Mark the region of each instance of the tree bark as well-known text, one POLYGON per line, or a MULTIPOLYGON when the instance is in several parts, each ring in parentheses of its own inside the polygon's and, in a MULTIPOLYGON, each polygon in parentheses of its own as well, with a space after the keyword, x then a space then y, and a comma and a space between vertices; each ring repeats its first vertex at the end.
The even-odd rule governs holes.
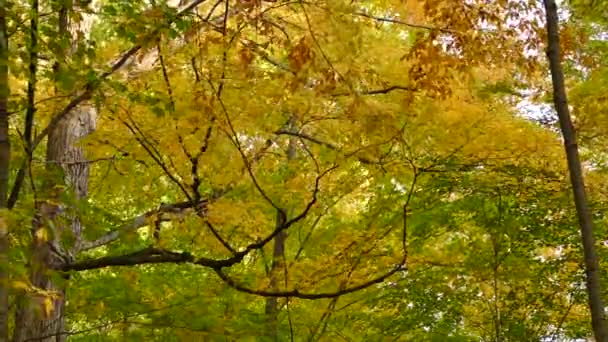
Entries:
MULTIPOLYGON (((34 339, 38 341, 47 342, 53 341, 58 342, 66 340, 64 317, 66 282, 57 282, 50 273, 60 265, 73 258, 73 251, 77 250, 81 237, 81 225, 77 216, 71 217, 66 214, 64 205, 59 204, 59 192, 62 187, 57 185, 66 184, 77 201, 87 197, 89 167, 82 148, 78 147, 78 141, 92 132, 95 127, 96 113, 95 108, 86 104, 81 104, 49 131, 46 156, 47 168, 54 177, 44 186, 49 199, 37 202, 37 213, 33 222, 30 278, 33 286, 51 294, 51 298, 28 294, 20 297, 16 314, 16 323, 13 341, 18 342, 34 339), (74 246, 62 246, 62 238, 69 234, 76 242, 74 246)), ((69 33, 68 12, 72 9, 65 6, 59 11, 59 35, 73 40, 69 33)), ((55 66, 55 72, 61 72, 62 65, 58 62, 55 66)), ((66 57, 71 52, 65 51, 66 57)), ((37 0, 32 2, 37 6, 37 0)))
POLYGON ((602 300, 598 257, 595 248, 595 240, 593 234, 593 223, 587 199, 582 168, 579 156, 575 132, 570 115, 564 81, 564 76, 561 64, 559 29, 557 6, 554 0, 544 0, 548 38, 547 54, 549 61, 553 87, 553 100, 559 119, 561 131, 563 136, 569 171, 580 228, 583 248, 586 277, 586 283, 588 294, 588 304, 591 312, 592 326, 596 341, 601 342, 608 342, 608 333, 606 329, 604 318, 604 305, 602 300))
MULTIPOLYGON (((57 342, 65 340, 64 330, 65 284, 55 283, 51 276, 50 272, 72 258, 71 247, 62 245, 62 234, 69 234, 79 241, 81 233, 81 225, 78 217, 66 217, 64 206, 55 204, 50 201, 41 201, 38 205, 37 217, 34 221, 31 269, 31 283, 36 287, 52 294, 52 310, 45 311, 44 299, 35 295, 22 298, 16 320, 17 324, 13 341, 18 342, 33 339, 44 342, 57 342), (50 238, 40 238, 44 229, 50 234, 50 238), (71 221, 71 225, 65 226, 65 219, 71 221)), ((86 197, 88 190, 88 178, 89 168, 82 149, 77 145, 78 140, 90 134, 95 126, 95 111, 92 107, 80 106, 70 115, 68 120, 64 120, 50 132, 47 150, 47 161, 49 169, 55 169, 64 175, 64 181, 72 191, 76 199, 82 199, 86 197)), ((49 198, 58 197, 58 193, 52 193, 49 198)))
MULTIPOLYGON (((0 0, 0 210, 6 208, 7 204, 10 155, 9 125, 8 120, 8 98, 9 94, 8 73, 8 40, 6 28, 6 18, 7 4, 6 0, 0 0)), ((9 264, 8 260, 9 238, 7 222, 0 222, 0 341, 8 341, 8 320, 9 310, 8 295, 9 277, 8 268, 9 264)), ((3 221, 2 214, 0 214, 0 220, 3 221)))

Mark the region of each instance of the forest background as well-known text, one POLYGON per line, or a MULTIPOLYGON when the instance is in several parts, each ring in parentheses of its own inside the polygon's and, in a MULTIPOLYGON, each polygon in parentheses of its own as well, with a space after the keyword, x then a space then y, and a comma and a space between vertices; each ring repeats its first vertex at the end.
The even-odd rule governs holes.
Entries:
POLYGON ((608 191, 606 143, 608 86, 607 1, 587 0, 554 1, 486 0, 210 0, 170 1, 0 0, 0 341, 389 341, 567 341, 594 337, 604 342, 603 299, 608 253, 608 191), (579 153, 586 184, 576 174, 571 152, 579 153), (569 137, 566 117, 574 127, 569 137))

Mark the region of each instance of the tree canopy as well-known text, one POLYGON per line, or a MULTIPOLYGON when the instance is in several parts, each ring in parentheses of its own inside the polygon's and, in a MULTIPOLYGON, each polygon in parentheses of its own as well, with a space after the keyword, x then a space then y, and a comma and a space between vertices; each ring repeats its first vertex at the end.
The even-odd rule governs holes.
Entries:
POLYGON ((573 341, 598 336, 589 308, 589 246, 596 249, 601 296, 605 303, 608 223, 607 95, 608 83, 607 4, 602 1, 559 1, 557 41, 548 22, 552 1, 542 1, 428 0, 146 0, 0 0, 0 324, 0 341, 529 341, 573 341), (580 209, 570 161, 564 153, 564 141, 579 152, 593 227, 592 245, 582 243, 579 228, 580 209), (558 63, 563 73, 576 140, 573 146, 553 109, 554 102, 562 120, 555 76, 558 63))

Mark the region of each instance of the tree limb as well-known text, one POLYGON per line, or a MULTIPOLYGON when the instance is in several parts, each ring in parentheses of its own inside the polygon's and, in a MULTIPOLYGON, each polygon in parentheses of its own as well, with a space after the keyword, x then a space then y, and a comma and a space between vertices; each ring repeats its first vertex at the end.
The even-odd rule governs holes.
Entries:
MULTIPOLYGON (((30 151, 33 152, 55 126, 66 117, 80 104, 90 99, 94 91, 99 88, 100 84, 120 69, 138 52, 142 49, 143 44, 137 44, 120 54, 118 58, 111 64, 109 70, 102 72, 94 79, 87 82, 81 89, 84 89, 73 94, 74 96, 68 104, 52 118, 46 127, 33 139, 29 145, 30 151)), ((194 0, 166 22, 166 25, 170 25, 176 20, 188 14, 188 13, 206 0, 194 0)), ((19 181, 14 183, 10 193, 11 199, 11 208, 16 202, 23 182, 19 181)), ((145 41, 156 36, 161 32, 157 28, 146 37, 141 40, 145 41)), ((23 162, 18 171, 18 175, 24 176, 27 163, 23 162)))
POLYGON ((439 32, 455 34, 459 33, 458 31, 446 28, 442 28, 428 25, 420 24, 416 24, 407 22, 397 19, 382 17, 375 16, 364 12, 355 12, 351 14, 353 15, 363 17, 374 20, 374 21, 391 23, 403 25, 408 27, 433 31, 439 31, 439 32))
MULTIPOLYGON (((125 65, 127 61, 143 48, 143 44, 137 44, 124 52, 111 64, 110 69, 99 74, 97 78, 86 83, 82 92, 71 100, 58 114, 53 117, 49 123, 36 137, 32 143, 32 150, 35 149, 54 127, 77 106, 90 98, 94 90, 96 90, 102 82, 108 78, 125 65)), ((194 0, 181 10, 164 24, 171 25, 174 21, 183 17, 196 7, 207 0, 194 0)), ((160 29, 156 29, 147 36, 142 41, 156 37, 160 33, 160 29)))
POLYGON ((333 97, 345 96, 354 95, 373 95, 386 94, 396 90, 407 91, 411 91, 413 92, 417 90, 416 88, 406 86, 398 85, 393 85, 385 88, 381 88, 377 89, 358 92, 355 93, 351 92, 344 92, 334 93, 330 95, 333 97))
MULTIPOLYGON (((302 212, 289 220, 284 220, 282 224, 275 229, 266 237, 250 244, 239 251, 235 251, 232 247, 228 248, 233 251, 231 258, 217 260, 215 259, 201 258, 195 261, 191 255, 177 257, 175 252, 157 249, 148 249, 121 256, 110 256, 97 259, 91 259, 71 264, 62 265, 61 270, 84 270, 115 266, 136 265, 146 263, 181 262, 189 262, 203 266, 219 268, 232 266, 242 261, 251 251, 261 249, 278 234, 307 216, 311 208, 316 202, 321 178, 334 169, 334 167, 325 171, 317 177, 311 200, 302 212), (170 256, 165 259, 165 254, 170 256)), ((101 246, 116 240, 120 235, 146 225, 146 219, 161 212, 179 212, 193 207, 191 200, 168 205, 162 205, 156 210, 148 212, 133 219, 127 224, 91 242, 85 242, 77 250, 82 251, 101 246)), ((209 200, 205 200, 198 203, 197 209, 208 205, 209 200)))
MULTIPOLYGON (((281 129, 274 132, 274 134, 279 135, 287 135, 301 138, 302 139, 307 140, 316 144, 326 147, 335 151, 340 152, 340 150, 338 147, 331 143, 323 141, 311 136, 304 133, 291 131, 287 130, 281 129)), ((379 162, 368 159, 364 157, 356 157, 361 163, 366 164, 376 164, 379 162)))
POLYGON ((109 256, 95 259, 91 259, 69 264, 62 265, 57 269, 60 271, 79 271, 97 269, 112 266, 130 266, 146 264, 151 264, 172 263, 176 264, 183 263, 188 263, 213 269, 220 278, 229 286, 241 292, 247 293, 264 297, 294 297, 304 299, 312 299, 333 298, 361 290, 382 282, 399 271, 405 271, 406 258, 405 257, 395 266, 385 273, 363 283, 358 285, 338 290, 334 292, 314 293, 309 293, 301 292, 297 289, 282 291, 275 291, 255 290, 247 287, 237 282, 222 271, 223 268, 230 267, 242 261, 243 257, 236 258, 220 259, 219 260, 203 257, 196 259, 192 254, 185 252, 175 252, 157 248, 151 247, 133 253, 117 256, 109 256))
POLYGON ((301 292, 297 289, 282 291, 273 291, 257 290, 249 288, 237 282, 224 273, 221 269, 213 269, 216 273, 226 284, 240 292, 241 292, 264 297, 293 297, 303 299, 312 299, 334 298, 365 289, 371 286, 382 282, 398 272, 406 270, 405 259, 400 263, 385 273, 372 279, 358 285, 337 290, 333 292, 311 293, 301 292))
POLYGON ((152 210, 129 220, 129 222, 124 224, 100 237, 92 241, 83 241, 76 249, 77 252, 89 250, 106 245, 118 239, 122 235, 129 232, 132 232, 148 224, 148 219, 156 215, 163 213, 180 213, 187 209, 206 207, 209 201, 206 199, 194 204, 190 201, 187 201, 170 204, 161 204, 158 209, 152 210))

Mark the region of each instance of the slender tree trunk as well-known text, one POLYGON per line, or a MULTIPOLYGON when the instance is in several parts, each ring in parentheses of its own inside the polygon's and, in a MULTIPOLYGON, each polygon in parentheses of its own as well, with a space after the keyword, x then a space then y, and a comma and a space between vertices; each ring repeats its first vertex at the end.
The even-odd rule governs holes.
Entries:
MULTIPOLYGON (((273 290, 277 290, 278 284, 278 272, 280 272, 283 264, 285 253, 285 243, 287 236, 286 232, 282 231, 274 238, 273 257, 270 273, 271 280, 270 281, 270 288, 273 290)), ((265 311, 268 319, 270 330, 270 335, 276 340, 278 340, 278 324, 277 320, 278 316, 278 298, 274 297, 269 297, 266 301, 265 311)), ((277 227, 283 224, 281 215, 277 212, 277 227)))
MULTIPOLYGON (((285 245, 287 237, 287 231, 282 231, 274 238, 273 257, 270 272, 270 287, 273 291, 277 289, 278 277, 277 273, 281 271, 284 266, 285 250, 285 245)), ((277 320, 278 316, 278 298, 274 297, 269 297, 266 301, 265 311, 268 317, 268 320, 270 324, 271 334, 275 340, 278 340, 278 324, 277 320)), ((295 139, 290 137, 287 150, 287 162, 288 162, 296 158, 295 139)), ((277 227, 281 226, 285 222, 282 222, 282 215, 277 212, 277 227)), ((291 117, 289 125, 289 130, 293 129, 295 117, 291 117)))
POLYGON ((604 306, 601 294, 599 263, 595 248, 595 240, 593 234, 593 223, 587 199, 582 168, 577 147, 575 131, 570 116, 561 62, 559 28, 557 6, 554 0, 544 0, 546 14, 548 38, 548 46, 547 55, 549 60, 553 86, 554 104, 558 115, 564 142, 569 171, 580 228, 584 255, 584 261, 586 273, 586 282, 588 294, 588 302, 591 313, 593 331, 597 342, 608 342, 608 333, 606 329, 604 318, 604 306))
MULTIPOLYGON (((8 73, 8 40, 6 28, 6 20, 7 2, 4 0, 0 0, 0 210, 6 208, 8 192, 8 183, 10 156, 9 126, 8 121, 8 98, 9 94, 8 73)), ((9 280, 8 267, 8 260, 9 238, 7 222, 0 222, 0 342, 4 341, 8 341, 8 316, 9 312, 8 293, 9 280)), ((2 220, 2 215, 0 212, 0 220, 2 220)))

